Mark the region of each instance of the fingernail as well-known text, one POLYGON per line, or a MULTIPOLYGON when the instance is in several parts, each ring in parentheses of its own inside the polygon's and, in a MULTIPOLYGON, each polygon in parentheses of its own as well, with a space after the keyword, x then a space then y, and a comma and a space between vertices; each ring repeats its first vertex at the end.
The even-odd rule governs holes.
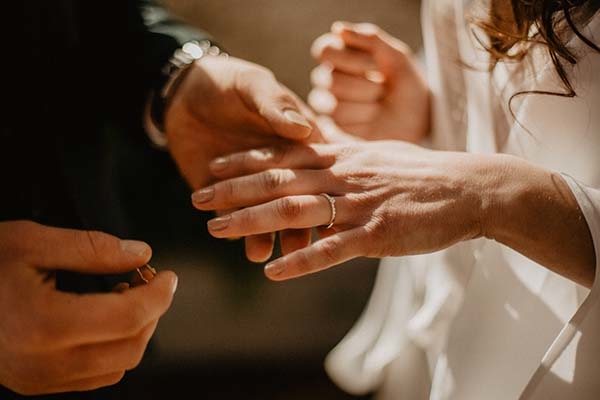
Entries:
POLYGON ((269 276, 277 276, 281 274, 285 269, 285 265, 284 262, 280 261, 276 261, 270 263, 265 266, 265 273, 269 276))
POLYGON ((174 280, 172 286, 172 293, 174 294, 176 292, 178 285, 178 277, 176 276, 175 275, 174 280))
POLYGON ((147 255, 151 250, 150 246, 144 242, 132 240, 121 240, 120 245, 122 250, 133 254, 137 256, 147 255))
POLYGON ((283 111, 283 115, 284 115, 286 119, 293 123, 312 129, 312 127, 307 119, 302 115, 296 111, 291 109, 288 109, 283 111))
POLYGON ((208 229, 214 231, 218 231, 223 230, 227 228, 231 220, 231 215, 221 217, 217 218, 211 220, 207 222, 208 229))
POLYGON ((207 202, 213 199, 215 191, 214 192, 214 187, 210 187, 208 188, 202 189, 197 191, 193 193, 191 197, 193 202, 196 203, 202 203, 207 202))
POLYGON ((229 163, 229 159, 224 157, 219 157, 210 162, 209 167, 212 171, 221 171, 225 169, 228 165, 229 163))

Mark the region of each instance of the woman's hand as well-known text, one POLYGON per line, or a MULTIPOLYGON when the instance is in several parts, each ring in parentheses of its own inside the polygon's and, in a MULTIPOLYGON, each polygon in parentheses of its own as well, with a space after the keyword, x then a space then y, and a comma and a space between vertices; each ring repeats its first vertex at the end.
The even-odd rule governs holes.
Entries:
POLYGON ((375 141, 333 145, 289 146, 238 153, 211 163, 212 173, 224 180, 193 194, 194 205, 201 210, 242 209, 208 222, 209 233, 218 238, 239 237, 291 229, 301 229, 327 225, 331 216, 330 203, 321 193, 327 193, 335 198, 336 218, 331 229, 319 229, 322 239, 307 247, 289 252, 266 267, 266 273, 271 279, 280 280, 315 272, 358 256, 379 257, 432 252, 466 239, 482 235, 481 219, 483 187, 490 180, 486 163, 481 157, 464 153, 437 152, 399 141, 375 141))
POLYGON ((314 87, 308 98, 309 103, 315 110, 323 115, 329 115, 343 130, 369 140, 396 139, 418 143, 428 134, 430 125, 430 94, 428 86, 417 62, 407 45, 383 31, 375 25, 364 23, 356 24, 337 22, 332 27, 332 31, 316 39, 312 48, 312 55, 321 63, 313 71, 311 78, 314 87))
POLYGON ((143 242, 121 240, 104 233, 53 228, 26 221, 0 222, 0 313, 2 320, 0 327, 0 384, 20 394, 29 395, 89 390, 114 384, 122 378, 125 372, 138 365, 161 316, 166 312, 172 301, 177 279, 173 272, 163 271, 144 285, 127 289, 128 285, 120 284, 114 293, 82 295, 58 291, 55 287, 54 270, 68 270, 88 274, 112 274, 129 272, 147 263, 151 255, 151 248, 143 242))
POLYGON ((266 274, 277 281, 321 270, 359 256, 378 257, 428 253, 443 249, 460 241, 480 237, 492 239, 509 247, 555 272, 583 285, 591 287, 595 276, 596 255, 588 225, 571 190, 561 174, 510 155, 482 155, 467 153, 433 151, 400 141, 358 141, 339 144, 298 145, 251 151, 222 158, 211 164, 213 174, 224 180, 193 194, 195 207, 206 210, 242 208, 232 214, 209 221, 208 228, 213 236, 223 238, 321 226, 319 232, 323 238, 307 247, 298 246, 266 266, 266 274), (332 213, 329 202, 321 192, 335 197, 336 217, 332 229, 321 228, 329 223, 332 213))

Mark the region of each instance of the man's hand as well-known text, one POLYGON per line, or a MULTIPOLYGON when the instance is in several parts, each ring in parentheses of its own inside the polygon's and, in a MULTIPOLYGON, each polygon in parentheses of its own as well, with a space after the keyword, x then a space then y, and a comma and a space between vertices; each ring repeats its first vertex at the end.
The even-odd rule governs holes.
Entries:
POLYGON ((143 242, 122 240, 104 233, 53 228, 26 221, 0 222, 0 314, 2 318, 0 325, 0 384, 20 394, 29 395, 90 390, 114 384, 122 378, 125 372, 138 365, 160 318, 170 306, 178 279, 172 271, 161 272, 145 285, 114 293, 81 295, 58 291, 55 287, 54 270, 67 270, 90 274, 113 274, 131 271, 147 263, 151 256, 151 248, 143 242))
POLYGON ((314 142, 321 141, 320 134, 309 109, 298 97, 280 83, 268 69, 239 59, 208 56, 196 62, 177 91, 172 103, 166 113, 165 123, 169 149, 183 175, 194 191, 205 185, 211 180, 208 166, 209 162, 216 157, 238 151, 278 144, 288 141, 314 142))

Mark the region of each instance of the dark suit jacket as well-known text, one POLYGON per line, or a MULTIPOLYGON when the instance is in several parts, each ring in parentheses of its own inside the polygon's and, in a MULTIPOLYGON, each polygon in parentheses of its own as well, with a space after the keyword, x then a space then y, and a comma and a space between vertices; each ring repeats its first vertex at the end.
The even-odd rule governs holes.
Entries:
MULTIPOLYGON (((173 19, 161 8, 142 0, 32 0, 28 1, 10 1, 8 6, 3 5, 2 62, 2 94, 10 103, 0 114, 0 220, 29 219, 55 226, 100 230, 122 236, 128 236, 128 214, 124 211, 125 191, 132 187, 128 181, 143 174, 144 163, 161 163, 170 168, 167 154, 151 149, 142 127, 143 107, 149 93, 159 80, 160 70, 174 50, 185 40, 205 38, 206 34, 173 19)), ((79 278, 67 285, 70 290, 97 290, 93 286, 78 283, 79 278)), ((147 192, 138 194, 140 202, 151 197, 147 192)))

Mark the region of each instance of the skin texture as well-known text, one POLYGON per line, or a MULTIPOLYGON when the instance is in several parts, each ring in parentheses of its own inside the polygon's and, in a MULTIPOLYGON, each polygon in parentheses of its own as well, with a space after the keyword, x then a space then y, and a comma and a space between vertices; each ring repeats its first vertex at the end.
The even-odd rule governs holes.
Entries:
POLYGON ((319 193, 326 192, 335 197, 337 212, 335 224, 330 230, 319 229, 322 239, 271 262, 265 268, 266 275, 273 280, 285 280, 322 270, 359 256, 378 257, 432 253, 461 241, 482 237, 500 241, 565 277, 590 287, 595 275, 595 257, 589 229, 570 191, 561 176, 515 157, 506 155, 481 155, 458 152, 433 151, 401 141, 362 141, 352 143, 271 148, 235 154, 212 166, 214 175, 224 180, 203 189, 211 199, 193 204, 201 210, 241 208, 232 214, 209 221, 208 228, 213 236, 220 238, 258 234, 286 229, 302 229, 327 225, 331 216, 329 202, 319 193))
POLYGON ((321 36, 314 41, 311 52, 319 64, 312 72, 311 77, 313 88, 308 99, 310 105, 319 113, 330 117, 344 131, 369 140, 384 139, 397 139, 418 143, 429 133, 430 117, 430 93, 426 82, 416 59, 407 45, 374 25, 366 23, 335 22, 332 26, 331 31, 321 36))
POLYGON ((58 291, 55 287, 54 273, 58 268, 88 274, 110 274, 127 272, 147 263, 151 256, 151 248, 143 242, 124 241, 104 233, 53 228, 26 221, 0 222, 0 268, 2 275, 0 282, 0 313, 3 317, 0 329, 0 384, 21 394, 28 395, 87 390, 114 384, 122 378, 125 372, 137 366, 141 360, 149 340, 155 330, 160 318, 170 306, 177 284, 177 277, 172 271, 162 271, 145 285, 129 289, 125 287, 112 293, 81 295, 58 291))

